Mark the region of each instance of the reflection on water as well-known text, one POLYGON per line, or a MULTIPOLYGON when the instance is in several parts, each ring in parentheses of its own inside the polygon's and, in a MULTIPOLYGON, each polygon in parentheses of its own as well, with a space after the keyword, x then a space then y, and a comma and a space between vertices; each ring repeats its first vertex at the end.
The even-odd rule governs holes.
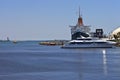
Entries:
POLYGON ((104 73, 106 76, 108 71, 107 70, 107 61, 106 50, 104 48, 102 52, 103 54, 103 67, 104 73))

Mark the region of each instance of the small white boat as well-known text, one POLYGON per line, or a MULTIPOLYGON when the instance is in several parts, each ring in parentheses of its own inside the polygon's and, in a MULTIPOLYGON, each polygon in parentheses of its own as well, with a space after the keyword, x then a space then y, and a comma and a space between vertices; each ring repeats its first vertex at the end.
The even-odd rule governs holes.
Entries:
POLYGON ((117 43, 115 42, 104 40, 99 40, 101 39, 96 40, 88 39, 82 39, 80 40, 72 40, 62 46, 62 48, 109 48, 116 47, 114 45, 117 43))

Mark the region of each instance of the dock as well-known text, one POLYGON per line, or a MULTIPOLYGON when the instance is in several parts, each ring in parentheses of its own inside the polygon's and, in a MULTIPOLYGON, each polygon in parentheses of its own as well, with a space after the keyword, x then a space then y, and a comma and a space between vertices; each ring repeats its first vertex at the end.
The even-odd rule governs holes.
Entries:
POLYGON ((46 45, 51 46, 58 45, 62 45, 66 43, 67 42, 69 41, 67 40, 51 40, 47 41, 42 41, 38 43, 41 45, 46 45))

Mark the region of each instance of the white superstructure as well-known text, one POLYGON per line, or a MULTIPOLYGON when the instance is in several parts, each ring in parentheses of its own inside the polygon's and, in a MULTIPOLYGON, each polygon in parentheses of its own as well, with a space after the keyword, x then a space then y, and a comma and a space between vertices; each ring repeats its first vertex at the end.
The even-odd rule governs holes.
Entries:
POLYGON ((114 39, 114 35, 117 35, 120 31, 120 27, 117 28, 111 32, 109 37, 110 39, 114 39))

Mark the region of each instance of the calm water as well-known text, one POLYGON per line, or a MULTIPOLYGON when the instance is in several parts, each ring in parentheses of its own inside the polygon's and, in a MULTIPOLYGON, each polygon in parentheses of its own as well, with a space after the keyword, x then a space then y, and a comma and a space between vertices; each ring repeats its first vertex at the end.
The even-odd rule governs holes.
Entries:
POLYGON ((0 80, 120 80, 120 48, 116 48, 110 49, 111 48, 103 49, 102 48, 96 49, 61 49, 60 46, 45 46, 39 45, 37 41, 31 41, 27 42, 23 41, 25 42, 19 42, 16 44, 10 43, 12 42, 0 42, 0 80))

